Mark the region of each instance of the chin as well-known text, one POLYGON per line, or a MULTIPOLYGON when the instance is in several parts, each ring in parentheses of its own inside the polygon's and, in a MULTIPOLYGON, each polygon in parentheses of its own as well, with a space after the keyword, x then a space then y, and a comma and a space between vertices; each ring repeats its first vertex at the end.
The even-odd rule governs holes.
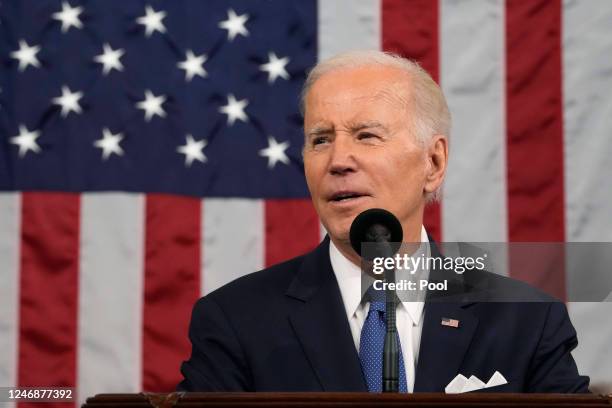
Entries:
POLYGON ((328 222, 322 223, 327 226, 327 230, 329 235, 337 240, 348 242, 349 241, 350 229, 353 221, 360 213, 370 208, 375 208, 370 205, 361 206, 352 208, 348 211, 341 212, 337 212, 332 209, 329 209, 325 218, 328 222))
POLYGON ((349 237, 350 233, 350 229, 352 218, 350 222, 338 221, 331 224, 327 230, 330 237, 337 241, 343 242, 347 242, 351 239, 349 237))

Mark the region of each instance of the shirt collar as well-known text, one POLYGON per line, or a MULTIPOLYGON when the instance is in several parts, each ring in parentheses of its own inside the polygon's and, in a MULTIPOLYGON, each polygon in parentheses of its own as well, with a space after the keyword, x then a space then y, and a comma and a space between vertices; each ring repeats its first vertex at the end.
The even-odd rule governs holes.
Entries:
MULTIPOLYGON (((330 239, 329 252, 331 264, 337 280, 346 311, 348 320, 352 318, 362 304, 361 279, 361 269, 345 257, 338 249, 330 239)), ((411 318, 414 325, 418 325, 421 319, 424 306, 424 302, 402 302, 400 306, 405 308, 411 318)), ((429 243, 428 235, 423 225, 421 228, 421 243, 429 243)))
POLYGON ((348 319, 351 319, 360 305, 362 297, 361 288, 361 271, 360 267, 356 265, 346 258, 337 248, 331 240, 329 248, 331 265, 336 277, 343 300, 348 319))

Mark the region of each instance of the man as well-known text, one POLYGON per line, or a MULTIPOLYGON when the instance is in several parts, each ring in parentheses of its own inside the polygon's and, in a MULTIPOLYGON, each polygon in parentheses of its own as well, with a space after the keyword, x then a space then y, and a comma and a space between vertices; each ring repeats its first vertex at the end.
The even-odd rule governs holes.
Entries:
MULTIPOLYGON (((393 213, 402 224, 405 242, 428 242, 422 223, 425 204, 437 196, 447 168, 450 115, 440 88, 417 64, 399 57, 375 51, 345 53, 318 64, 308 76, 303 94, 305 144, 303 152, 306 178, 315 208, 329 235, 313 252, 239 279, 200 299, 194 308, 190 330, 193 354, 181 367, 184 379, 177 388, 189 391, 380 391, 381 343, 385 310, 378 310, 375 302, 361 297, 359 258, 350 245, 349 230, 354 217, 368 208, 383 208, 393 213)), ((563 303, 491 303, 464 301, 460 302, 414 302, 397 304, 397 323, 401 350, 400 367, 400 390, 411 392, 443 392, 456 375, 474 376, 486 381, 498 370, 508 383, 488 390, 495 392, 588 392, 588 378, 579 376, 570 352, 578 342, 563 303)))

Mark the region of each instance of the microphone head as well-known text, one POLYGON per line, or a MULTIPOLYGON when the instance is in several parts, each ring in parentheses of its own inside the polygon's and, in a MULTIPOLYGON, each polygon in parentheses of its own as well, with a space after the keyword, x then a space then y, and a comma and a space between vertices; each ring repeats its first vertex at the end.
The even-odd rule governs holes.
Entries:
POLYGON ((403 230, 400 222, 391 212, 378 208, 373 209, 369 209, 359 214, 355 219, 351 225, 350 232, 350 238, 351 244, 356 253, 367 259, 375 257, 379 251, 377 250, 372 254, 368 254, 369 256, 362 255, 361 243, 393 243, 391 247, 393 253, 388 255, 391 256, 396 253, 400 246, 403 238, 403 230))

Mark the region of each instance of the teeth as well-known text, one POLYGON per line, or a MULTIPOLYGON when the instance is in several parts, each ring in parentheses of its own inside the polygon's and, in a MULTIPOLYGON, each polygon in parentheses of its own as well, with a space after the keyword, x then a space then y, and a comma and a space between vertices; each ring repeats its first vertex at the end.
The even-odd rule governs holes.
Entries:
POLYGON ((344 195, 338 196, 333 200, 338 201, 342 201, 344 200, 354 198, 359 196, 355 194, 350 194, 348 195, 344 195))

